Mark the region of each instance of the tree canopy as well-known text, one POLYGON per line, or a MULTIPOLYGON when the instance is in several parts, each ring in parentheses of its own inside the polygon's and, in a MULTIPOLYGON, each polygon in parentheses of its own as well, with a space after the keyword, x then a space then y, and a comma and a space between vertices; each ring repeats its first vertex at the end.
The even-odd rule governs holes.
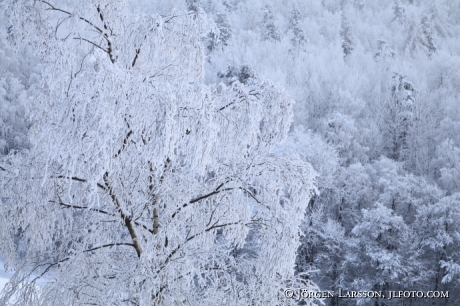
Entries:
POLYGON ((59 305, 64 304, 169 305, 178 304, 209 305, 226 303, 248 305, 254 298, 269 303, 284 297, 280 290, 294 279, 294 266, 299 238, 299 227, 310 197, 315 193, 313 168, 301 159, 276 153, 274 149, 287 135, 292 119, 292 101, 282 88, 272 82, 261 80, 251 85, 239 83, 204 85, 204 46, 201 41, 210 27, 205 13, 174 11, 165 16, 127 13, 120 4, 82 2, 75 6, 61 7, 48 1, 10 3, 8 13, 21 38, 29 41, 42 56, 41 89, 32 106, 31 148, 5 157, 2 162, 3 192, 1 211, 2 253, 7 255, 6 264, 17 269, 2 298, 2 303, 59 305), (49 280, 42 285, 38 293, 33 293, 37 280, 49 275, 49 280), (18 256, 20 245, 26 247, 18 256))

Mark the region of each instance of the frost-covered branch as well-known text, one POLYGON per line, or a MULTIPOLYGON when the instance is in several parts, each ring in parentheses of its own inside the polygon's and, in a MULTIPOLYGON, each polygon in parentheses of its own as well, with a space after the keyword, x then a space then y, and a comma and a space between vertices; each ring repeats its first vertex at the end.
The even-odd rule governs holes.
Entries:
POLYGON ((108 176, 109 176, 108 172, 107 171, 104 175, 103 179, 108 190, 110 196, 117 209, 120 211, 120 215, 123 221, 124 221, 133 242, 133 245, 136 251, 138 257, 140 257, 142 251, 139 244, 137 235, 135 230, 131 221, 131 218, 124 213, 121 205, 113 190, 110 186, 110 184, 108 176))
POLYGON ((180 207, 172 214, 171 218, 173 218, 184 208, 192 204, 210 197, 219 193, 225 191, 233 190, 235 188, 230 188, 218 189, 224 184, 222 184, 212 192, 209 193, 202 196, 200 196, 191 200, 187 203, 184 204, 180 207))
MULTIPOLYGON (((46 10, 52 10, 60 12, 66 14, 70 16, 73 16, 73 14, 69 12, 59 8, 57 8, 47 1, 41 0, 38 1, 41 2, 49 6, 50 7, 46 10)), ((103 34, 103 32, 100 28, 95 25, 90 21, 83 17, 77 17, 81 20, 85 22, 91 26, 95 29, 101 34, 103 34)))
POLYGON ((187 235, 186 240, 181 244, 180 244, 174 249, 169 254, 166 258, 165 262, 161 266, 160 270, 168 264, 168 263, 175 254, 188 242, 189 242, 197 237, 206 233, 210 231, 228 226, 232 225, 241 224, 241 221, 232 222, 223 224, 218 224, 219 221, 216 221, 214 224, 202 231, 191 236, 187 235))
MULTIPOLYGON (((88 182, 86 181, 88 180, 77 177, 74 177, 76 176, 70 177, 61 175, 56 177, 57 178, 64 179, 68 179, 77 181, 82 182, 88 182)), ((105 188, 102 184, 98 183, 97 182, 97 186, 102 189, 105 190, 106 190, 106 186, 105 188)))
MULTIPOLYGON (((107 50, 89 40, 84 38, 78 37, 73 39, 77 39, 85 41, 98 48, 102 50, 108 54, 111 62, 115 64, 115 59, 113 55, 113 50, 112 41, 108 38, 110 36, 92 22, 85 18, 84 17, 78 16, 79 19, 83 21, 89 25, 98 32, 103 35, 104 38, 107 43, 107 50)), ((56 7, 47 1, 39 0, 41 2, 47 5, 49 10, 57 11, 68 15, 69 16, 75 15, 65 10, 56 7)), ((103 17, 102 12, 98 5, 97 10, 105 30, 109 29, 103 17)), ((112 29, 110 29, 110 35, 113 35, 112 29)))
MULTIPOLYGON (((116 217, 115 216, 114 214, 113 214, 100 209, 93 208, 80 206, 75 205, 71 205, 60 202, 58 204, 66 208, 69 208, 80 209, 93 211, 108 215, 116 217)), ((55 201, 51 201, 51 200, 48 202, 55 203, 56 203, 55 201)))

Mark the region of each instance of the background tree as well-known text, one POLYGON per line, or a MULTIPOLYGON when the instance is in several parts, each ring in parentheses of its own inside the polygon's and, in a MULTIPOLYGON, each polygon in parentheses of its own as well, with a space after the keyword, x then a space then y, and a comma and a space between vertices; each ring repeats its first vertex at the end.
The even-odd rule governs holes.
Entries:
POLYGON ((421 30, 423 34, 421 41, 422 45, 426 46, 428 56, 431 57, 433 53, 435 53, 437 49, 436 44, 435 46, 433 35, 434 33, 432 23, 427 16, 423 16, 421 20, 421 30))
POLYGON ((262 39, 264 40, 275 41, 280 41, 281 37, 280 31, 276 24, 275 25, 276 18, 274 12, 273 14, 273 9, 270 5, 266 5, 262 7, 262 13, 263 15, 261 28, 262 26, 262 39))
MULTIPOLYGON (((429 285, 430 290, 452 290, 454 299, 458 297, 458 292, 454 289, 458 287, 459 257, 458 259, 459 230, 458 223, 460 203, 459 198, 459 193, 452 194, 454 195, 444 197, 436 203, 421 206, 417 214, 418 228, 418 232, 421 237, 421 246, 426 253, 425 260, 429 261, 429 265, 428 276, 430 280, 429 285)), ((442 301, 438 304, 442 305, 442 301)))
POLYGON ((387 113, 385 114, 386 128, 384 138, 386 151, 388 152, 388 156, 393 159, 398 161, 407 160, 408 152, 408 134, 413 122, 414 114, 413 114, 415 99, 415 95, 416 91, 413 84, 401 75, 397 73, 393 75, 391 87, 391 96, 387 103, 387 113))
POLYGON ((394 14, 393 21, 394 21, 398 22, 400 25, 404 25, 406 21, 406 16, 405 9, 400 0, 395 0, 392 8, 393 10, 393 16, 394 14))
POLYGON ((437 177, 439 184, 449 195, 456 192, 460 191, 460 150, 458 147, 454 146, 452 140, 446 138, 437 148, 437 157, 435 160, 435 164, 439 172, 437 177))
POLYGON ((9 23, 7 17, 2 11, 0 25, 0 156, 8 154, 12 150, 17 150, 26 149, 29 144, 27 135, 30 125, 26 117, 26 111, 28 107, 30 98, 34 93, 34 87, 38 78, 36 66, 34 62, 34 58, 26 44, 20 42, 15 50, 12 41, 15 35, 15 30, 12 24, 9 23))
POLYGON ((298 49, 304 49, 306 43, 306 39, 305 34, 302 28, 302 19, 303 17, 301 13, 298 9, 298 8, 294 6, 291 11, 290 15, 289 24, 289 28, 292 32, 293 36, 291 39, 292 48, 293 50, 298 49))
POLYGON ((341 19, 341 26, 340 35, 342 43, 342 47, 344 55, 344 57, 346 57, 350 54, 351 54, 354 48, 353 36, 352 31, 351 25, 347 17, 343 11, 342 10, 341 19))
POLYGON ((219 30, 219 38, 220 44, 221 42, 223 46, 227 46, 232 34, 231 27, 224 13, 218 13, 216 16, 216 24, 219 30))

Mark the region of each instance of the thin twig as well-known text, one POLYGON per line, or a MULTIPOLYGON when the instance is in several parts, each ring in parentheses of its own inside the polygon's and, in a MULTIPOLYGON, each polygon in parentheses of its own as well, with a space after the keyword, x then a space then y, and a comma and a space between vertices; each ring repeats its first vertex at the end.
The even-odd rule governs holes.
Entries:
MULTIPOLYGON (((82 182, 87 182, 87 180, 85 179, 80 178, 73 176, 75 177, 71 177, 60 175, 62 176, 52 177, 53 178, 68 179, 77 181, 82 182)), ((105 190, 107 189, 101 184, 97 183, 97 186, 102 189, 105 190)))

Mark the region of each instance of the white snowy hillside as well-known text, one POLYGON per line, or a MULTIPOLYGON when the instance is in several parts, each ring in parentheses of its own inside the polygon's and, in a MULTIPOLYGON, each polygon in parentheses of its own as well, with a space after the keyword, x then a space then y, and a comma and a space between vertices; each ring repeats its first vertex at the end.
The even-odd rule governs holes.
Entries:
POLYGON ((1 272, 0 273, 0 290, 4 290, 2 289, 4 288, 6 284, 9 280, 10 275, 5 274, 7 273, 1 272))

